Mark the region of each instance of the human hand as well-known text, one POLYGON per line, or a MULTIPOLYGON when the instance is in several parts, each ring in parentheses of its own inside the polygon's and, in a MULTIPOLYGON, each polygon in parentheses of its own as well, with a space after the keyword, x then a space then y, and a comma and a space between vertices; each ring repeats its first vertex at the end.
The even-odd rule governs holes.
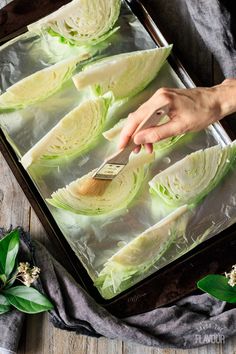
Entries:
POLYGON ((121 149, 125 147, 141 122, 155 111, 162 106, 167 105, 170 107, 168 115, 170 119, 167 123, 144 130, 135 135, 134 142, 138 145, 134 152, 138 152, 143 144, 148 152, 152 152, 153 148, 152 144, 166 138, 183 134, 191 131, 194 132, 199 131, 236 110, 236 79, 227 79, 222 84, 209 88, 178 89, 166 88, 161 88, 146 102, 138 108, 139 109, 129 115, 127 122, 120 135, 119 148, 121 149))

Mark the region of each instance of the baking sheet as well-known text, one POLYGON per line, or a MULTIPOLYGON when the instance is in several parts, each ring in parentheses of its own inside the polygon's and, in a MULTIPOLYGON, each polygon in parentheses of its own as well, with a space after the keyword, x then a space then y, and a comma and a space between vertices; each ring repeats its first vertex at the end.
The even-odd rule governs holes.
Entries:
MULTIPOLYGON (((95 280, 107 260, 124 245, 172 211, 156 198, 151 197, 146 184, 132 206, 122 211, 101 216, 83 216, 49 206, 51 213, 71 246, 86 268, 91 278, 95 280)), ((51 38, 47 36, 41 37, 27 33, 1 47, 0 56, 0 88, 3 92, 11 85, 30 74, 77 53, 90 52, 93 60, 105 56, 142 49, 154 48, 155 44, 144 28, 131 12, 124 2, 119 20, 120 30, 99 46, 91 48, 78 48, 59 43, 56 38, 51 38)), ((91 94, 88 90, 78 93, 72 82, 68 81, 59 92, 44 101, 19 111, 0 114, 0 124, 10 142, 18 155, 19 159, 61 119, 70 111, 81 102, 89 98, 91 94)), ((180 256, 198 243, 215 235, 236 221, 236 208, 235 171, 232 171, 224 180, 204 201, 199 207, 189 214, 189 220, 185 235, 172 245, 154 267, 142 277, 134 279, 134 283, 180 256)), ((102 136, 95 149, 72 161, 70 160, 58 166, 44 164, 40 169, 31 169, 30 173, 33 180, 43 197, 47 198, 55 191, 99 166, 103 159, 115 151, 116 145, 108 142, 102 136)), ((159 153, 149 172, 150 179, 156 174, 193 151, 211 146, 218 143, 222 145, 228 142, 220 134, 220 129, 211 128, 196 134, 189 134, 179 141, 173 148, 159 153)), ((160 87, 185 87, 167 62, 166 63, 154 81, 140 94, 129 100, 117 102, 110 111, 106 129, 110 128, 121 118, 125 117, 147 99, 160 87)), ((77 71, 81 71, 82 65, 78 65, 77 71)))

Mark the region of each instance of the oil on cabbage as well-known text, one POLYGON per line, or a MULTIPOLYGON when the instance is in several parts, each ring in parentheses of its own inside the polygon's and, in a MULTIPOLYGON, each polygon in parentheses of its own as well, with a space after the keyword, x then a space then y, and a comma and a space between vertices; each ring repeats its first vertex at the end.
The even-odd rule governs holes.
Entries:
POLYGON ((99 43, 111 35, 117 28, 113 30, 113 27, 119 16, 121 3, 121 0, 75 0, 63 6, 58 10, 46 17, 28 26, 28 30, 36 33, 47 32, 51 35, 60 37, 61 41, 75 45, 86 45, 99 43))
POLYGON ((88 65, 84 67, 83 71, 74 76, 73 79, 74 83, 78 90, 82 89, 88 86, 91 86, 95 94, 102 95, 108 91, 112 91, 116 99, 120 99, 133 96, 142 91, 155 77, 170 53, 172 47, 171 45, 166 47, 137 51, 129 53, 124 53, 109 57, 88 65))
POLYGON ((202 150, 197 151, 185 157, 157 175, 149 182, 151 194, 160 196, 167 204, 173 206, 179 206, 185 204, 196 204, 202 200, 209 192, 213 190, 227 173, 231 167, 235 160, 236 154, 236 144, 232 143, 224 147, 218 145, 202 150))
MULTIPOLYGON (((118 138, 120 134, 126 123, 126 119, 120 119, 119 122, 110 129, 104 132, 103 135, 108 141, 112 141, 118 138)), ((155 151, 162 151, 170 148, 180 140, 183 136, 184 135, 178 135, 180 136, 176 136, 168 138, 158 142, 158 143, 153 144, 154 150, 155 151)), ((158 125, 160 125, 166 123, 169 119, 167 116, 162 119, 158 125)))
POLYGON ((108 299, 133 285, 140 276, 144 277, 146 273, 163 255, 173 242, 178 238, 184 235, 188 219, 188 209, 186 205, 179 208, 153 226, 149 228, 122 248, 109 259, 95 281, 95 285, 99 290, 104 298, 108 299))
POLYGON ((107 94, 106 97, 95 98, 84 102, 70 112, 50 131, 34 146, 22 157, 21 162, 25 169, 29 168, 33 163, 50 163, 57 164, 61 161, 66 158, 76 157, 87 150, 92 147, 97 138, 102 132, 110 104, 112 100, 112 95, 107 94))
POLYGON ((82 195, 77 191, 81 183, 94 173, 93 171, 71 183, 64 188, 62 188, 52 194, 51 199, 47 199, 47 202, 55 207, 67 210, 77 214, 90 215, 98 215, 105 214, 126 208, 132 201, 139 191, 144 181, 146 174, 145 164, 148 164, 153 161, 153 154, 148 154, 144 153, 137 156, 133 157, 125 167, 109 185, 102 196, 87 196, 82 195))
POLYGON ((0 112, 5 110, 12 109, 20 109, 37 102, 41 101, 50 96, 59 90, 65 81, 67 81, 72 75, 78 63, 88 58, 89 54, 85 52, 84 54, 64 60, 49 67, 43 69, 19 81, 7 89, 5 93, 0 96, 0 112))

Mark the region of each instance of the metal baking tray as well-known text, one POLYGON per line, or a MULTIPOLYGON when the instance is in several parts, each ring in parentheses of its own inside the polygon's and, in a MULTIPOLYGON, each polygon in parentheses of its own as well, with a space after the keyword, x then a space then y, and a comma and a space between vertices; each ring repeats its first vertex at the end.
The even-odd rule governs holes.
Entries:
MULTIPOLYGON (((236 245, 235 237, 236 225, 233 225, 221 233, 197 246, 192 250, 154 273, 128 290, 110 300, 104 300, 94 286, 84 267, 79 260, 71 248, 51 214, 43 198, 27 173, 19 162, 15 152, 7 140, 2 130, 0 130, 0 149, 22 188, 37 214, 49 236, 53 242, 59 243, 69 264, 69 270, 77 280, 97 302, 101 304, 112 313, 120 317, 124 317, 130 315, 145 312, 160 306, 168 304, 196 289, 196 281, 205 275, 211 272, 223 272, 233 264, 236 245)), ((157 45, 162 46, 167 44, 165 39, 153 21, 143 5, 138 1, 127 1, 132 11, 147 30, 157 45)), ((175 56, 172 54, 168 61, 182 82, 186 87, 194 87, 194 84, 189 76, 175 56)), ((214 128, 217 133, 226 144, 230 141, 229 136, 234 137, 235 132, 226 128, 225 129, 219 124, 215 124, 214 128)), ((24 31, 27 24, 37 19, 34 11, 34 17, 30 17, 24 16, 24 25, 20 28, 14 27, 14 20, 11 29, 14 34, 24 31)), ((12 37, 9 28, 4 32, 5 21, 2 26, 0 34, 2 42, 12 37)), ((21 2, 17 0, 10 4, 0 12, 0 18, 3 11, 12 11, 14 4, 18 4, 18 10, 21 2)), ((55 3, 55 8, 49 7, 47 14, 62 5, 62 1, 55 3)), ((41 17, 47 13, 37 13, 37 17, 41 17)), ((23 11, 19 11, 21 17, 23 11)), ((61 260, 62 264, 66 260, 61 260)), ((26 6, 26 0, 23 5, 26 6)), ((18 27, 19 21, 16 22, 18 27)))

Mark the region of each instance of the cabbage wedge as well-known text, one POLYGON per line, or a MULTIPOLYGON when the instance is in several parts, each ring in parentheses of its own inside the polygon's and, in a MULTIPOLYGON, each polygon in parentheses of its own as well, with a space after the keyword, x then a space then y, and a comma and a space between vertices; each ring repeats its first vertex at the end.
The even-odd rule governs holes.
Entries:
POLYGON ((34 23, 28 26, 28 30, 36 33, 47 32, 51 35, 60 37, 61 41, 74 45, 81 45, 96 44, 102 41, 108 37, 113 33, 112 29, 119 16, 121 4, 121 0, 75 0, 63 6, 53 13, 34 23))
POLYGON ((122 248, 109 259, 95 281, 95 285, 99 290, 104 298, 108 299, 133 285, 137 279, 137 277, 144 276, 147 271, 158 261, 173 242, 178 238, 184 235, 188 219, 188 210, 187 206, 182 206, 163 219, 153 226, 149 228, 122 248))
MULTIPOLYGON (((120 119, 118 123, 116 124, 110 129, 104 132, 103 135, 108 141, 112 141, 118 138, 121 132, 124 127, 127 120, 125 119, 120 119)), ((153 145, 155 151, 162 151, 170 148, 176 143, 184 136, 182 135, 178 135, 180 136, 176 136, 165 139, 154 144, 153 145)), ((158 125, 160 125, 165 123, 170 119, 166 116, 160 121, 158 125)))
POLYGON ((168 204, 172 206, 179 206, 185 204, 196 204, 202 200, 209 192, 213 190, 227 173, 235 160, 236 154, 236 143, 234 142, 224 147, 218 145, 202 150, 197 151, 185 157, 157 175, 149 182, 151 188, 150 190, 153 195, 157 194, 159 196, 168 204))
POLYGON ((132 201, 140 189, 146 175, 145 169, 144 165, 152 162, 154 157, 153 154, 148 154, 144 153, 137 157, 133 157, 128 164, 120 173, 109 185, 105 192, 102 196, 86 196, 79 194, 78 189, 81 183, 93 174, 94 171, 71 183, 64 188, 62 188, 52 194, 51 199, 47 199, 47 202, 55 207, 67 210, 77 214, 90 215, 99 215, 109 213, 126 208, 132 201))
POLYGON ((108 91, 112 91, 116 99, 120 99, 133 96, 142 91, 156 76, 171 51, 172 45, 165 47, 120 54, 103 59, 84 67, 83 71, 74 76, 73 79, 74 83, 78 90, 82 89, 88 86, 91 86, 95 94, 102 95, 108 91))
POLYGON ((84 102, 70 112, 50 131, 34 146, 22 157, 21 162, 25 169, 29 168, 33 163, 43 163, 47 162, 57 164, 61 161, 66 158, 76 157, 90 148, 91 148, 98 137, 102 132, 106 119, 109 107, 112 100, 112 96, 106 95, 109 97, 102 97, 89 100, 84 102))
POLYGON ((53 94, 60 89, 64 82, 70 79, 78 63, 89 58, 89 54, 87 53, 81 55, 64 60, 51 66, 41 70, 21 80, 10 87, 0 97, 0 113, 2 110, 15 109, 20 109, 35 103, 43 100, 47 98, 53 94))
POLYGON ((118 138, 121 132, 124 127, 127 120, 125 117, 124 119, 120 119, 112 128, 104 132, 103 133, 104 138, 109 141, 111 142, 118 138))

